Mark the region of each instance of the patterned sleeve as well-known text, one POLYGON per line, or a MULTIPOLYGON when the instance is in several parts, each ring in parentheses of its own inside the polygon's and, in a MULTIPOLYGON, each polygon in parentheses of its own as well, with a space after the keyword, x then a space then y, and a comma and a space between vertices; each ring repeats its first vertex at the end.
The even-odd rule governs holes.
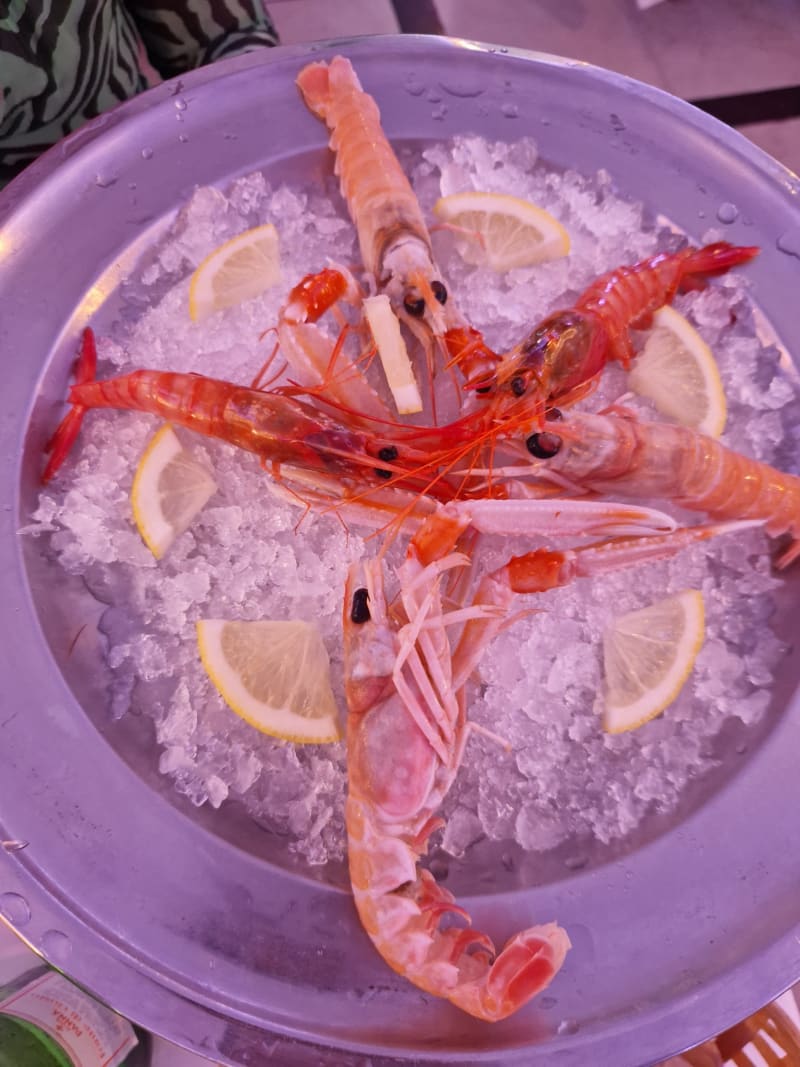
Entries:
POLYGON ((260 0, 128 0, 127 6, 135 21, 152 64, 165 79, 224 57, 278 43, 277 33, 260 0))

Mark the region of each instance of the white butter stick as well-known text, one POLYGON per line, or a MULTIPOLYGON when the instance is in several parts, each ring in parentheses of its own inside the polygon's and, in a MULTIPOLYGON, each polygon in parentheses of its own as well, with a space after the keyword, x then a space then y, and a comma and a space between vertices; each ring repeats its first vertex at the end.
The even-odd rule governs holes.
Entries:
POLYGON ((413 414, 422 410, 422 401, 404 341, 401 334, 399 322, 391 308, 389 297, 383 294, 364 298, 364 309, 383 369, 399 414, 413 414))

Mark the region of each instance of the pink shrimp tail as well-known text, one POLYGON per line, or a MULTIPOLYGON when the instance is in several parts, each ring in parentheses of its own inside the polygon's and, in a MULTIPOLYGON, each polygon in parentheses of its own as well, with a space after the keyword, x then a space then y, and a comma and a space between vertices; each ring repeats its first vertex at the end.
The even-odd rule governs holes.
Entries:
POLYGON ((326 120, 337 83, 341 86, 346 86, 361 90, 361 85, 349 61, 343 57, 339 56, 333 58, 329 64, 318 62, 310 64, 302 69, 295 81, 302 94, 305 102, 314 115, 321 119, 326 120))
POLYGON ((530 928, 516 935, 509 940, 490 968, 481 999, 484 1009, 491 1004, 491 1016, 487 1013, 482 1017, 490 1019, 501 1019, 512 1013, 545 988, 560 969, 571 944, 566 932, 554 922, 530 928))
POLYGON ((301 72, 295 81, 300 90, 307 105, 314 115, 324 120, 327 113, 330 101, 330 83, 328 65, 318 62, 307 65, 301 72))
MULTIPOLYGON (((360 891, 354 882, 355 900, 362 922, 384 959, 393 969, 425 991, 447 999, 471 1016, 494 1023, 514 1013, 549 985, 561 967, 571 944, 566 932, 554 922, 529 928, 514 935, 498 954, 489 935, 462 925, 447 925, 442 921, 454 916, 462 923, 471 921, 468 913, 457 905, 452 894, 437 883, 429 871, 418 869, 415 884, 395 893, 360 891)), ((413 857, 394 839, 391 848, 413 862, 413 857)), ((375 854, 386 859, 386 849, 375 849, 375 840, 370 843, 375 854)), ((351 836, 351 860, 355 852, 351 836)))
POLYGON ((706 279, 726 272, 730 269, 749 261, 759 253, 760 249, 755 246, 735 246, 727 242, 718 242, 689 253, 682 263, 681 280, 679 284, 680 290, 685 291, 704 288, 706 279))
POLYGON ((427 916, 431 940, 427 956, 416 975, 407 970, 405 975, 422 987, 447 998, 458 1007, 477 1018, 492 1022, 501 1020, 512 1014, 548 986, 561 967, 571 945, 567 933, 555 923, 535 926, 514 935, 496 956, 493 943, 487 935, 468 928, 438 929, 439 920, 448 913, 454 913, 469 921, 469 915, 456 905, 451 893, 436 883, 428 871, 420 871, 417 886, 417 903, 423 915, 427 916), (446 961, 456 968, 458 976, 449 989, 443 986, 441 964, 446 961))
MULTIPOLYGON (((50 455, 41 477, 42 484, 47 484, 55 475, 62 465, 78 436, 87 407, 74 402, 70 410, 61 422, 45 447, 45 453, 50 455)), ((80 385, 94 381, 96 375, 97 357, 96 346, 93 331, 88 327, 84 330, 75 369, 75 384, 80 385)))

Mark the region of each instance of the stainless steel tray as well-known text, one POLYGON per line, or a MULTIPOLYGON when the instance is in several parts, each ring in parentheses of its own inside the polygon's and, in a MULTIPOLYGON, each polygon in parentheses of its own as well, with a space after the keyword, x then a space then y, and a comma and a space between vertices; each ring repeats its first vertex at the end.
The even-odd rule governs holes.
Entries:
MULTIPOLYGON (((231 804, 212 814, 185 807, 156 769, 156 746, 149 727, 140 721, 109 722, 102 682, 90 659, 70 656, 69 641, 81 608, 37 558, 35 542, 17 537, 36 497, 43 443, 59 416, 79 332, 87 321, 110 322, 117 288, 139 253, 154 241, 198 184, 224 185, 235 176, 263 167, 274 177, 310 174, 311 167, 329 167, 325 132, 299 102, 293 76, 309 58, 346 53, 381 106, 386 131, 395 142, 438 140, 466 131, 510 139, 532 133, 550 162, 589 172, 606 167, 620 188, 699 238, 723 201, 738 205, 738 220, 725 228, 731 240, 764 246, 749 272, 755 297, 789 351, 800 352, 799 260, 780 248, 800 248, 800 181, 741 137, 683 102, 626 78, 576 62, 449 39, 388 37, 267 51, 228 61, 159 87, 93 122, 47 154, 0 196, 0 346, 4 371, 0 425, 3 606, 0 612, 0 839, 28 841, 26 849, 0 854, 0 910, 41 953, 122 1012, 162 1035, 227 1064, 380 1064, 395 1060, 471 1064, 643 1065, 687 1047, 740 1019, 800 978, 800 703, 796 651, 782 666, 766 728, 720 777, 708 783, 681 820, 585 871, 547 872, 511 885, 486 865, 468 904, 477 921, 498 933, 556 914, 576 945, 549 996, 502 1024, 487 1026, 421 994, 388 971, 362 934, 342 879, 317 880, 289 865, 278 848, 231 804), (175 93, 189 104, 176 123, 175 93), (420 85, 447 101, 436 109, 420 85)), ((797 574, 788 574, 775 625, 793 643, 798 629, 797 574)))

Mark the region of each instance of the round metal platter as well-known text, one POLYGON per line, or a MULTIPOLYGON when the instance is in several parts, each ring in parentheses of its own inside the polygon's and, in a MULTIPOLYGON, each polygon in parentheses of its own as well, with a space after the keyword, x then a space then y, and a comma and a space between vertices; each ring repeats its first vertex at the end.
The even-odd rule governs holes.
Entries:
MULTIPOLYGON (((273 842, 230 803, 211 813, 186 806, 157 770, 157 747, 148 723, 109 719, 98 653, 69 654, 86 604, 38 558, 35 539, 18 537, 35 503, 43 444, 60 415, 79 334, 86 322, 111 323, 118 286, 199 184, 224 187, 233 177, 263 168, 271 179, 310 179, 331 169, 325 131, 300 102, 293 79, 308 59, 347 54, 380 106, 387 134, 394 143, 422 143, 468 132, 510 140, 532 134, 547 162, 591 174, 605 167, 617 187, 699 240, 723 201, 739 207, 725 237, 764 249, 747 269, 755 299, 788 352, 799 352, 800 182, 735 132, 663 92, 581 63, 450 39, 391 36, 265 51, 215 65, 158 87, 95 121, 49 152, 0 196, 0 345, 4 370, 0 425, 3 605, 0 611, 0 839, 27 842, 23 850, 0 852, 0 911, 38 951, 127 1016, 170 1039, 226 1064, 380 1064, 398 1061, 473 1064, 644 1065, 700 1041, 770 1000, 800 977, 800 707, 797 654, 788 656, 777 675, 767 725, 678 820, 583 871, 537 869, 534 856, 512 885, 497 878, 489 863, 461 895, 478 925, 500 939, 519 928, 557 916, 575 945, 548 995, 499 1025, 485 1025, 416 990, 385 967, 361 930, 341 875, 317 878, 286 861, 273 842), (176 94, 188 104, 176 123, 176 94)), ((773 624, 791 646, 798 628, 797 575, 788 573, 773 624)))

